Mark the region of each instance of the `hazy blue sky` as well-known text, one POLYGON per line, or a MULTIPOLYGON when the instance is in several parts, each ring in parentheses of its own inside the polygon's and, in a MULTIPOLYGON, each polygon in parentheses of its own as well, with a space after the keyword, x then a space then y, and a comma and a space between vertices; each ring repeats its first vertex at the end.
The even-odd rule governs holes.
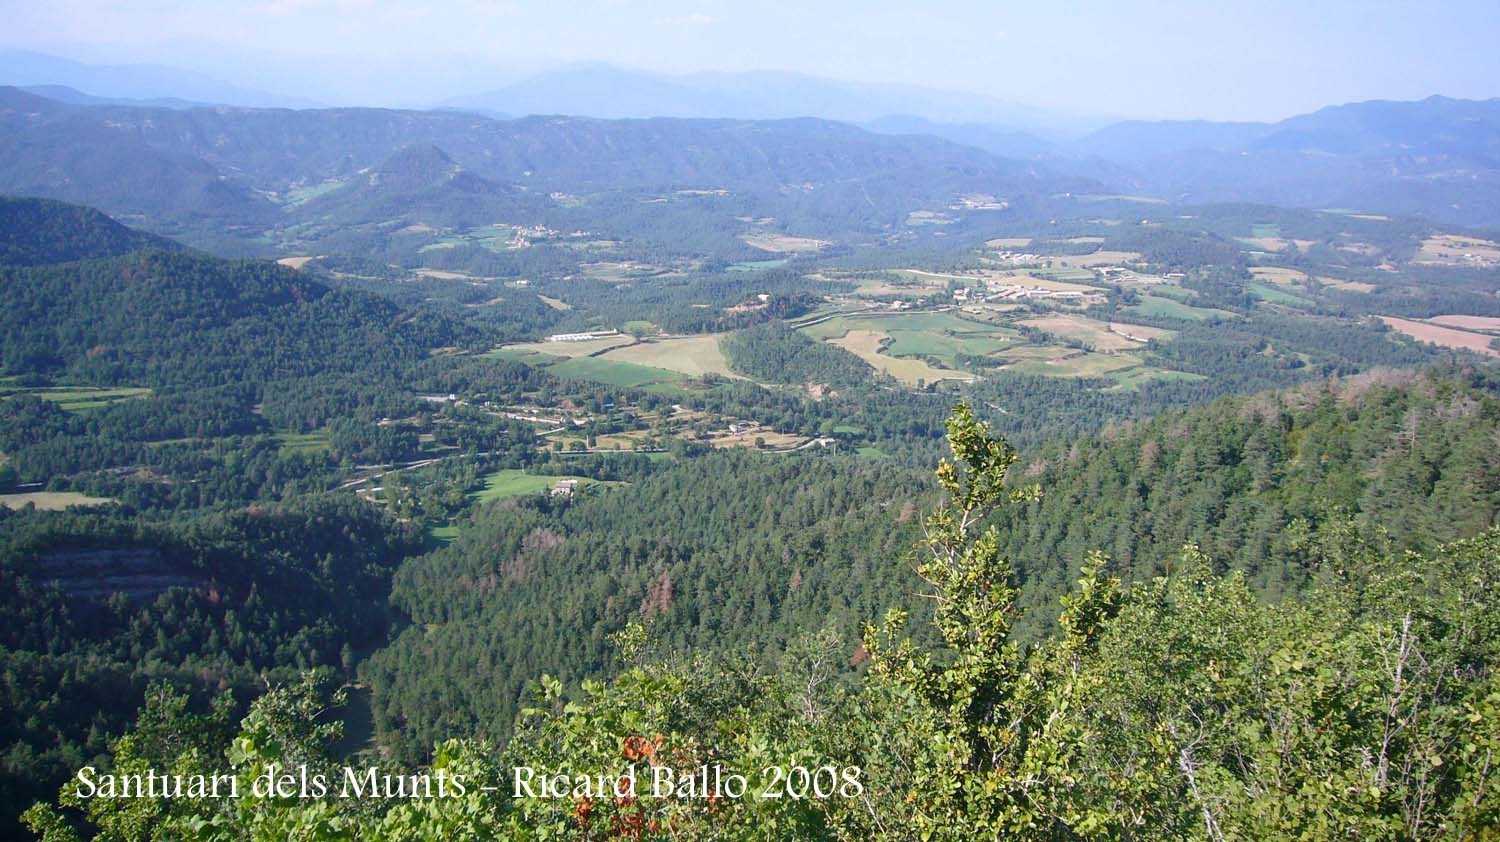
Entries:
POLYGON ((1473 99, 1500 96, 1500 0, 1397 2, 1390 0, 1257 0, 1253 2, 1084 0, 1069 2, 892 2, 888 0, 630 2, 626 0, 437 0, 423 3, 380 0, 254 0, 247 2, 160 0, 0 0, 0 43, 100 62, 138 61, 185 65, 240 85, 321 99, 378 104, 431 102, 500 85, 525 72, 565 62, 596 61, 655 71, 782 69, 841 79, 907 83, 979 93, 1069 113, 1228 119, 1274 119, 1333 103, 1374 98, 1415 99, 1436 93, 1473 99))

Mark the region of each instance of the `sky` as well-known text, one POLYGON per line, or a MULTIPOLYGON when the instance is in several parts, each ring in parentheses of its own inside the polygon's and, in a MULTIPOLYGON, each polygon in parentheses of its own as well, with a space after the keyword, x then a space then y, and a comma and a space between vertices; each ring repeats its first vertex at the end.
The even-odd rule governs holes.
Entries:
POLYGON ((386 0, 128 0, 0 0, 0 46, 43 51, 90 63, 157 63, 190 68, 234 84, 333 104, 424 105, 493 88, 546 68, 578 62, 600 62, 656 72, 785 70, 842 80, 907 84, 977 93, 1062 114, 1187 119, 1273 120, 1332 104, 1369 99, 1418 99, 1435 94, 1464 98, 1500 97, 1500 1, 1394 2, 1390 0, 1160 0, 1062 0, 1058 2, 837 0, 730 2, 726 0, 547 0, 433 0, 421 3, 386 0))

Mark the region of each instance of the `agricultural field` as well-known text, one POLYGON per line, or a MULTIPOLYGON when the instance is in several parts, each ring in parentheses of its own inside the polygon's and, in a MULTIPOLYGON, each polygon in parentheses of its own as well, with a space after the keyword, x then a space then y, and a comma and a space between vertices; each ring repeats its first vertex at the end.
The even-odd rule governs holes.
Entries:
POLYGON ((1493 317, 1462 315, 1439 315, 1426 320, 1431 323, 1465 330, 1488 333, 1500 332, 1500 318, 1493 317))
POLYGON ((1375 291, 1377 287, 1372 283, 1351 281, 1327 277, 1319 277, 1315 280, 1324 286, 1344 291, 1362 293, 1369 293, 1375 291))
POLYGON ((669 274, 669 269, 658 265, 633 261, 598 261, 579 265, 580 270, 586 277, 614 284, 619 284, 669 274))
POLYGON ((1098 351, 1125 351, 1139 348, 1142 342, 1128 337, 1115 330, 1107 323, 1076 315, 1059 314, 1036 317, 1019 322, 1047 333, 1084 343, 1098 351))
POLYGON ((458 281, 481 280, 467 273, 426 268, 413 269, 413 274, 421 278, 425 278, 439 280, 451 280, 458 281))
POLYGON ((1307 274, 1299 270, 1284 267, 1266 266, 1257 266, 1249 270, 1256 280, 1279 286, 1301 286, 1306 284, 1310 279, 1307 274))
POLYGON ((1239 242, 1255 250, 1271 253, 1304 252, 1313 245, 1316 241, 1297 239, 1285 239, 1278 236, 1272 237, 1243 237, 1237 238, 1239 242))
POLYGON ((779 268, 788 262, 788 258, 741 261, 727 267, 727 271, 745 272, 779 268))
POLYGON ((548 306, 555 310, 562 311, 568 311, 572 309, 572 306, 561 300, 544 295, 538 294, 539 299, 548 306))
POLYGON ((579 476, 559 476, 530 474, 520 469, 504 469, 488 475, 484 478, 485 486, 482 490, 473 493, 469 497, 479 503, 486 503, 498 499, 547 493, 561 480, 570 479, 577 480, 579 491, 591 484, 609 484, 579 476))
POLYGON ((1110 354, 1083 352, 1067 348, 1064 354, 1047 359, 1024 359, 1006 366, 1005 370, 1010 372, 1058 377, 1098 377, 1139 366, 1141 361, 1138 357, 1126 354, 1110 354))
POLYGON ((1284 267, 1262 266, 1249 269, 1256 281, 1280 287, 1294 287, 1311 288, 1314 284, 1350 292, 1368 293, 1377 289, 1373 284, 1345 280, 1328 277, 1312 277, 1299 270, 1284 267))
POLYGON ((1008 347, 1020 339, 1019 334, 1009 330, 998 328, 987 333, 953 334, 919 330, 888 331, 892 342, 884 349, 886 354, 897 357, 936 358, 949 368, 959 368, 958 359, 959 355, 982 356, 991 355, 1008 347))
POLYGON ((892 357, 881 353, 882 345, 891 338, 885 331, 863 329, 850 331, 840 338, 830 340, 831 344, 845 349, 864 359, 878 370, 888 374, 908 385, 917 385, 918 381, 929 383, 947 379, 970 380, 973 376, 950 370, 935 368, 923 360, 892 357))
POLYGON ((809 440, 799 435, 778 432, 768 428, 755 427, 743 430, 738 433, 731 433, 727 430, 716 433, 707 443, 714 448, 754 447, 756 439, 760 439, 767 450, 787 450, 804 444, 809 440))
POLYGON ((977 355, 989 354, 1019 340, 1015 330, 962 318, 951 312, 884 313, 872 315, 854 314, 838 316, 803 329, 808 336, 825 341, 839 338, 853 330, 873 330, 891 335, 894 343, 904 347, 900 354, 951 356, 958 353, 977 355))
POLYGON ((747 244, 755 248, 774 253, 807 254, 816 252, 830 244, 826 241, 817 239, 791 236, 772 232, 757 231, 742 235, 740 239, 747 244))
POLYGON ((611 349, 636 343, 633 336, 623 335, 573 342, 542 342, 520 343, 502 346, 501 351, 524 354, 538 354, 554 357, 584 357, 602 353, 611 349))
POLYGON ((1153 295, 1143 296, 1140 303, 1125 310, 1144 317, 1177 319, 1187 321, 1204 321, 1215 318, 1224 319, 1235 319, 1239 316, 1233 312, 1212 308, 1203 308, 1191 306, 1171 299, 1153 295))
POLYGON ((145 397, 151 393, 151 389, 128 387, 110 388, 79 386, 55 386, 33 387, 18 386, 7 380, 0 378, 0 398, 23 394, 27 394, 56 404, 65 411, 80 412, 100 408, 117 402, 145 397))
POLYGON ((77 492, 43 492, 0 494, 0 507, 12 509, 20 509, 31 505, 41 511, 60 511, 72 506, 96 506, 116 503, 114 499, 88 496, 77 492))
POLYGON ((1108 378, 1116 383, 1108 391, 1131 391, 1151 381, 1200 381, 1208 379, 1204 375, 1156 368, 1145 366, 1141 366, 1109 373, 1108 378))
POLYGON ((1259 300, 1271 303, 1303 308, 1312 307, 1316 303, 1309 299, 1294 295, 1276 286, 1251 282, 1246 289, 1259 300))
POLYGON ((1500 356, 1500 352, 1492 348, 1490 344, 1496 338, 1488 335, 1436 324, 1381 315, 1380 319, 1392 328, 1418 341, 1459 350, 1466 350, 1489 356, 1500 356))
POLYGON ((620 347, 601 355, 599 359, 612 362, 621 362, 681 373, 690 377, 700 377, 711 374, 735 378, 740 376, 731 371, 720 349, 721 334, 708 334, 658 339, 652 339, 620 347))
POLYGON ((296 270, 301 270, 310 261, 317 259, 317 256, 290 256, 277 259, 276 262, 280 265, 296 270))
POLYGON ((1101 266, 1116 266, 1133 263, 1139 263, 1142 259, 1142 255, 1136 252, 1114 251, 1105 251, 1101 250, 1085 255, 1051 256, 1044 258, 1049 263, 1051 268, 1078 269, 1090 269, 1101 266))
POLYGON ((966 273, 941 273, 915 269, 895 270, 900 274, 910 277, 925 288, 936 290, 945 289, 950 281, 972 287, 995 290, 1008 286, 1032 287, 1056 291, 1097 292, 1101 291, 1100 287, 1090 284, 1073 283, 1060 277, 1064 275, 1091 282, 1096 278, 1092 271, 1066 268, 1058 269, 1024 271, 982 270, 966 273))
POLYGON ((1108 328, 1113 332, 1143 343, 1153 339, 1168 339, 1176 335, 1175 331, 1160 328, 1114 322, 1110 322, 1108 328))
POLYGON ((574 357, 548 366, 547 371, 556 376, 567 379, 588 380, 621 387, 641 387, 650 384, 673 383, 685 379, 681 373, 665 369, 648 367, 621 361, 592 357, 574 357))
POLYGON ((317 431, 310 433, 277 433, 275 437, 283 453, 307 455, 326 452, 330 445, 330 434, 326 431, 317 431))
POLYGON ((1439 234, 1427 238, 1411 261, 1413 264, 1500 267, 1500 244, 1487 240, 1469 236, 1439 234))

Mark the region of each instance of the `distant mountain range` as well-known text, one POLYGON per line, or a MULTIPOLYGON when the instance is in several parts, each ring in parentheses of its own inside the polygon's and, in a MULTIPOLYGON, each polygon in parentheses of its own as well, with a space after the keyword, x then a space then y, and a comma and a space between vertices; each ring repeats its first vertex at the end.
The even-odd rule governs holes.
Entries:
POLYGON ((70 88, 76 92, 85 92, 89 99, 144 101, 153 101, 157 104, 179 103, 168 107, 180 107, 186 104, 206 104, 269 108, 304 108, 317 106, 314 101, 235 86, 207 75, 179 68, 153 64, 95 65, 26 50, 0 49, 0 84, 22 87, 70 88))
POLYGON ((811 117, 860 124, 897 114, 911 114, 934 122, 1019 127, 1051 137, 1063 137, 1103 125, 1101 119, 1070 116, 974 94, 902 85, 857 83, 831 80, 789 72, 706 72, 675 76, 628 70, 606 65, 589 64, 545 72, 492 91, 442 101, 442 107, 466 108, 496 115, 567 114, 613 119, 650 117, 768 119, 811 117))
POLYGON ((0 138, 0 149, 29 144, 30 152, 11 161, 48 165, 0 172, 0 189, 22 190, 129 211, 85 190, 83 172, 120 173, 119 193, 148 173, 179 198, 246 188, 235 201, 255 205, 258 191, 279 191, 267 176, 322 179, 348 176, 339 166, 372 167, 409 145, 432 145, 477 175, 502 185, 517 172, 545 171, 562 178, 558 190, 591 184, 715 182, 793 183, 796 156, 769 159, 739 145, 751 135, 759 145, 779 137, 853 146, 834 157, 856 158, 876 146, 964 161, 967 171, 1039 172, 1061 191, 1092 181, 1107 193, 1147 196, 1184 204, 1243 201, 1302 207, 1335 207, 1426 217, 1449 224, 1500 226, 1500 100, 1470 101, 1434 97, 1416 102, 1375 101, 1336 106, 1277 122, 1127 121, 1104 125, 976 95, 902 86, 854 84, 780 72, 661 75, 586 64, 542 73, 488 92, 445 100, 438 111, 310 110, 303 116, 207 117, 201 105, 301 107, 311 103, 220 83, 202 75, 153 65, 96 67, 23 51, 0 51, 0 80, 18 82, 47 102, 74 105, 66 120, 31 121, 24 136, 0 138), (117 138, 81 107, 174 110, 185 135, 169 141, 160 129, 117 138), (273 124, 326 127, 298 139, 261 135, 273 124), (982 157, 916 141, 918 135, 985 152, 982 157), (816 120, 786 122, 807 115, 859 126, 868 132, 838 129, 816 120), (66 164, 70 151, 97 143, 103 146, 66 164), (225 121, 238 125, 215 139, 206 132, 225 121), (138 157, 147 163, 131 175, 119 167, 138 157), (615 124, 606 121, 649 117, 678 119, 615 124), (868 133, 905 138, 881 146, 868 133), (624 144, 590 145, 608 133, 624 144), (567 115, 564 122, 549 118, 514 119, 521 115, 567 115), (657 141, 648 147, 623 139, 649 136, 657 141), (72 119, 86 124, 75 138, 72 119))
POLYGON ((883 135, 825 120, 607 120, 573 117, 532 117, 503 121, 463 112, 372 109, 280 109, 170 108, 133 105, 71 105, 14 88, 0 87, 0 193, 45 197, 92 205, 150 230, 205 245, 205 233, 251 242, 268 228, 316 222, 324 229, 399 220, 457 227, 531 218, 558 205, 548 194, 629 192, 631 208, 655 194, 722 189, 735 195, 737 211, 725 205, 725 215, 782 216, 796 208, 848 229, 883 230, 923 204, 952 202, 960 193, 1033 194, 1100 186, 1054 178, 1030 164, 1005 160, 980 150, 931 137, 883 135))

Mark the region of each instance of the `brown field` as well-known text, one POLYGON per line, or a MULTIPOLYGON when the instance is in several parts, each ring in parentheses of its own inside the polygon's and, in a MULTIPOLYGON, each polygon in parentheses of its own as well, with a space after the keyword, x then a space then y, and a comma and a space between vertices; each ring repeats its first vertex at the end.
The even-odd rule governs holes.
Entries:
POLYGON ((1494 242, 1473 237, 1440 234, 1428 238, 1411 262, 1421 264, 1458 265, 1468 265, 1472 264, 1491 265, 1500 264, 1500 245, 1494 242))
MULTIPOLYGON (((601 359, 618 361, 683 373, 698 378, 709 373, 735 378, 741 377, 732 372, 720 349, 719 342, 723 334, 707 334, 654 340, 623 346, 602 355, 601 359)), ((574 344, 570 343, 549 343, 554 344, 574 344)))
POLYGON ((1442 315, 1426 320, 1430 323, 1472 331, 1485 332, 1500 332, 1500 318, 1494 317, 1459 315, 1442 315))
POLYGON ((984 271, 984 278, 992 287, 999 286, 1024 286, 1059 291, 1102 292, 1098 287, 1064 281, 1052 280, 1025 273, 984 271))
POLYGON ((1071 315, 1049 315, 1025 320, 1019 323, 1059 336, 1084 342, 1099 351, 1110 351, 1131 350, 1139 347, 1141 343, 1112 330, 1109 324, 1084 317, 1071 315))
POLYGON ((1011 249, 1022 248, 1030 245, 1032 238, 1026 237, 1014 237, 1012 238, 998 238, 989 240, 985 242, 986 247, 994 249, 1011 249))
POLYGON ((756 439, 763 439, 766 449, 775 450, 789 449, 807 442, 806 438, 793 434, 777 432, 768 428, 750 428, 737 435, 730 433, 726 430, 715 433, 713 438, 708 441, 709 445, 716 448, 753 447, 756 439))
POLYGON ((1358 282, 1319 276, 1316 280, 1323 285, 1337 289, 1354 292, 1365 293, 1373 292, 1377 287, 1372 284, 1364 282, 1358 282))
POLYGON ((1108 325, 1110 330, 1121 335, 1141 341, 1169 338, 1175 335, 1175 331, 1159 328, 1130 324, 1112 322, 1108 325))
POLYGON ((755 232, 741 236, 741 240, 755 248, 774 253, 809 253, 818 251, 830 243, 826 241, 809 238, 804 238, 767 232, 755 232))
POLYGON ((1257 281, 1262 281, 1280 286, 1292 286, 1306 283, 1309 279, 1307 275, 1299 270, 1282 267, 1253 267, 1250 271, 1257 281))
POLYGON ((550 307, 556 310, 563 311, 572 310, 571 306, 565 302, 558 299, 538 294, 538 298, 550 307))
POLYGON ((1064 346, 1023 344, 1006 348, 1003 352, 993 355, 1002 358, 1009 363, 1032 360, 1044 362, 1050 360, 1063 358, 1071 354, 1079 354, 1083 352, 1064 346))
POLYGON ((288 267, 297 270, 301 270, 308 262, 318 258, 315 256, 294 256, 281 258, 275 261, 280 265, 288 267))
POLYGON ((19 509, 33 503, 38 510, 49 511, 59 511, 71 506, 88 506, 110 504, 117 502, 111 498, 92 497, 76 492, 28 492, 30 493, 0 494, 0 507, 19 509))
POLYGON ((830 341, 836 345, 857 355, 879 370, 887 373, 909 385, 915 385, 918 379, 930 382, 946 379, 963 380, 972 380, 973 376, 963 373, 934 367, 923 360, 891 357, 879 352, 882 341, 889 337, 884 331, 870 330, 851 330, 842 337, 830 341))
POLYGON ((1392 317, 1380 316, 1381 320, 1394 329, 1419 341, 1433 344, 1443 347, 1470 351, 1491 356, 1500 356, 1500 352, 1489 347, 1493 337, 1439 325, 1392 317))

